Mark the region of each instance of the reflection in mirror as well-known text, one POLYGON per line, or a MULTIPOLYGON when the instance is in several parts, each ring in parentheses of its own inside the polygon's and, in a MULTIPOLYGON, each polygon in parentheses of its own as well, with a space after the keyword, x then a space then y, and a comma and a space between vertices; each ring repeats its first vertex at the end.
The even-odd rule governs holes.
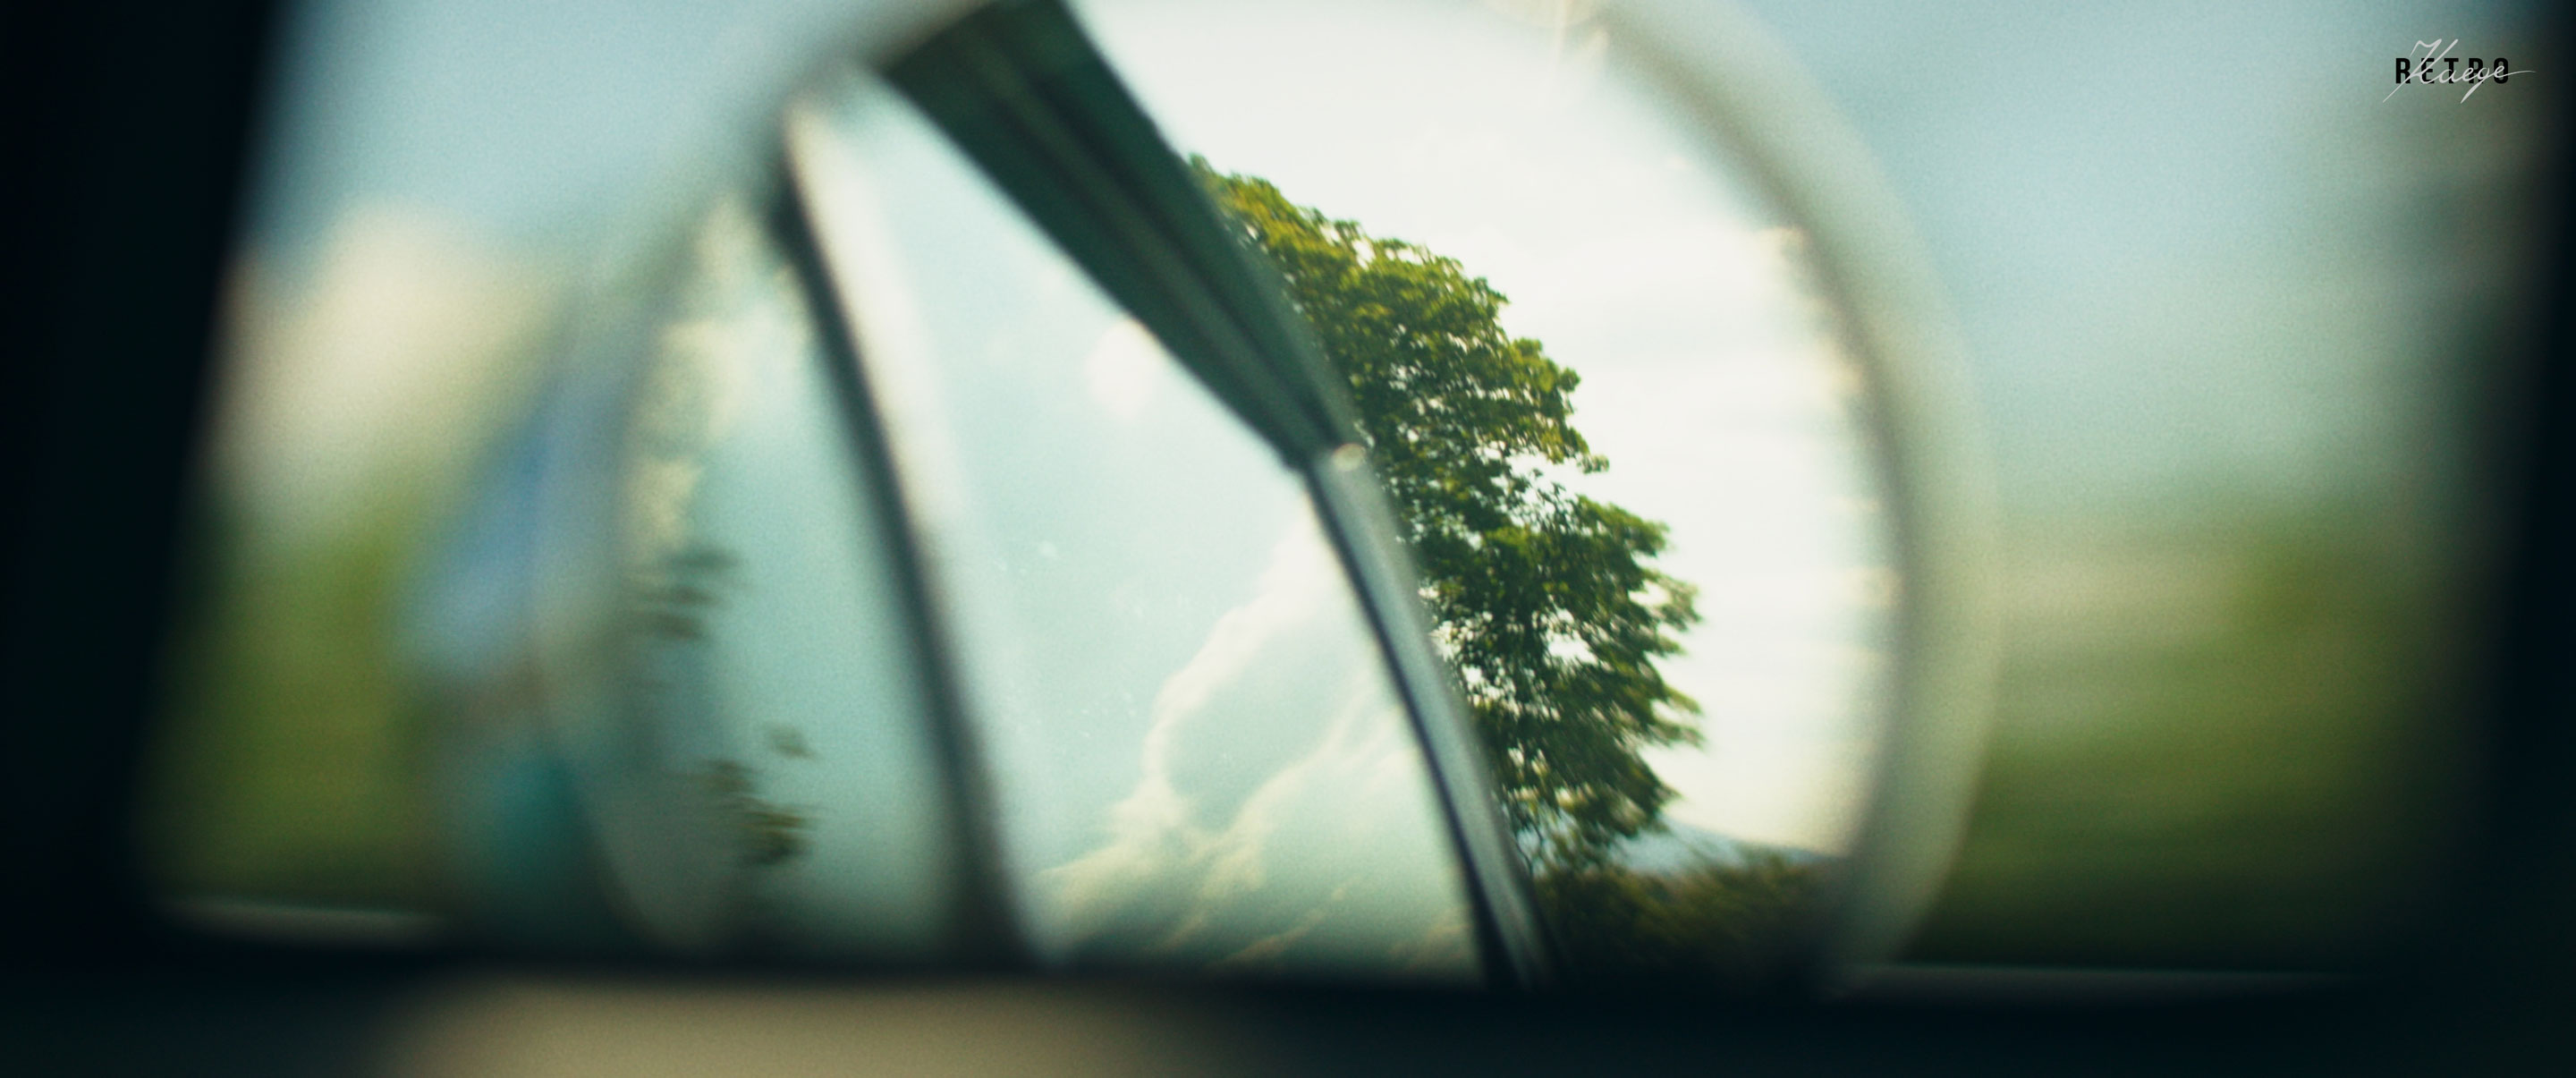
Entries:
POLYGON ((832 82, 789 115, 789 159, 852 318, 947 626, 963 699, 989 763, 1003 863, 1036 957, 1050 965, 1191 968, 1226 974, 1473 982, 1479 975, 1465 881, 1422 755, 1367 619, 1296 474, 1113 302, 902 97, 870 76, 832 82))
POLYGON ((1872 791, 1900 581, 1856 368, 1838 348, 1835 313, 1815 284, 1801 228, 1755 196, 1744 172, 1679 123, 1654 87, 1611 63, 1607 33, 1576 4, 1264 4, 1088 0, 1078 10, 1175 146, 1200 158, 1211 189, 1280 269, 1352 392, 1419 565, 1441 648, 1459 674, 1561 954, 1575 979, 1640 976, 1740 983, 1772 974, 1802 943, 1872 791))
POLYGON ((957 895, 958 847, 901 606, 889 540, 867 497, 871 481, 824 364, 831 362, 804 288, 772 232, 741 199, 724 199, 705 216, 690 244, 680 282, 666 301, 626 428, 623 541, 631 646, 628 717, 664 767, 680 773, 705 801, 735 865, 725 919, 738 944, 791 948, 798 953, 900 959, 936 954, 957 895))

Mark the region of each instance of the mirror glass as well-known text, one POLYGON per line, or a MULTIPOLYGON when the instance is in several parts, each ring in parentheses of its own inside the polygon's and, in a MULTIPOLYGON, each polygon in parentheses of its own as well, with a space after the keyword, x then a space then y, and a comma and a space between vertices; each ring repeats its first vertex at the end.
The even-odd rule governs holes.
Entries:
MULTIPOLYGON (((386 482, 407 545, 331 540, 359 563, 281 545, 265 562, 373 598, 308 616, 235 617, 242 639, 205 644, 207 729, 239 745, 173 742, 175 892, 319 898, 372 910, 554 911, 502 936, 546 942, 615 919, 686 950, 764 942, 794 955, 937 961, 976 927, 957 919, 982 854, 996 852, 1012 923, 1041 962, 1468 981, 1483 973, 1461 861, 1369 622, 1298 478, 904 102, 870 77, 838 69, 743 140, 786 138, 785 169, 661 217, 678 241, 604 287, 622 338, 564 394, 554 332, 523 328, 493 350, 550 375, 487 380, 482 427, 526 423, 530 437, 437 501, 423 485, 386 482), (449 624, 389 598, 437 554, 459 568, 420 587, 465 610, 449 624), (474 692, 396 697, 407 663, 474 692), (487 550, 420 522, 494 520, 487 550), (952 717, 920 673, 943 662, 960 684, 952 717), (936 626, 909 622, 903 584, 920 583, 936 626), (990 782, 988 801, 960 795, 959 759, 990 782), (363 754, 292 724, 367 736, 363 754), (557 589, 560 553, 590 586, 557 589), (858 370, 875 414, 843 395, 858 370)), ((1273 261, 1355 397, 1371 463, 1386 484, 1557 943, 1577 971, 1743 981, 1792 953, 1857 842, 1882 760, 1901 581, 1866 384, 1798 226, 1615 43, 1589 4, 1094 0, 1074 12, 1243 236, 1273 261)), ((469 265, 478 287, 402 335, 351 315, 342 336, 460 346, 525 286, 469 265)), ((417 274, 447 264, 409 240, 367 257, 417 274)), ((602 322, 601 302, 561 300, 576 328, 602 322)), ((368 269, 386 296, 435 291, 368 269)), ((386 391, 436 416, 473 410, 386 391)), ((420 370, 473 370, 438 352, 420 370)))
POLYGON ((1685 976, 1758 967, 1799 936, 1839 858, 1851 851, 1878 765, 1899 586, 1893 529, 1865 413, 1865 384, 1809 260, 1807 237, 1657 86, 1615 55, 1608 30, 1586 3, 1263 3, 1085 0, 1075 8, 1173 146, 1193 156, 1276 261, 1346 375, 1415 544, 1444 651, 1459 669, 1560 944, 1578 967, 1685 976), (1488 457, 1486 471, 1435 459, 1411 468, 1395 448, 1442 437, 1469 441, 1419 451, 1488 457), (1450 368, 1505 372, 1507 393, 1437 381, 1450 368))
MULTIPOLYGON (((655 744, 658 767, 677 772, 714 809, 717 836, 734 864, 721 916, 739 941, 810 954, 915 959, 935 954, 951 909, 960 904, 958 836, 898 588, 901 568, 829 364, 840 361, 770 220, 747 198, 720 199, 687 243, 684 269, 649 340, 624 432, 621 549, 626 592, 628 737, 655 744)), ((667 846, 675 829, 664 822, 640 841, 667 846)))
POLYGON ((874 77, 855 73, 823 87, 788 113, 789 166, 852 319, 860 358, 908 502, 973 741, 980 746, 1002 866, 1033 956, 1044 965, 1175 967, 1226 974, 1293 974, 1473 982, 1478 973, 1466 894, 1429 775, 1365 615, 1296 475, 1110 299, 906 100, 874 77))

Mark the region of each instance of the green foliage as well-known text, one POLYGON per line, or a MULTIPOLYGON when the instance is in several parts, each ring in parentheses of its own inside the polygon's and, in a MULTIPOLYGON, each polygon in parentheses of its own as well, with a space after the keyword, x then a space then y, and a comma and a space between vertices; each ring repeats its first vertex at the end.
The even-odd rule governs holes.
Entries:
POLYGON ((151 882, 169 898, 214 898, 380 909, 424 909, 435 891, 429 871, 432 808, 419 777, 422 707, 400 664, 391 630, 399 584, 412 569, 421 510, 417 503, 391 499, 350 512, 331 536, 284 555, 269 538, 249 533, 220 502, 199 527, 198 570, 170 659, 168 697, 139 791, 138 829, 151 882))
POLYGON ((711 761, 701 779, 705 790, 712 798, 737 843, 742 864, 754 868, 778 865, 805 853, 810 821, 802 814, 759 797, 756 776, 751 768, 734 760, 711 761))
POLYGON ((1565 967, 1585 980, 1694 984, 1742 989, 1760 987, 1787 973, 1797 944, 1809 934, 1824 870, 1816 864, 1798 864, 1777 853, 1759 851, 1740 864, 1704 862, 1669 873, 1645 873, 1606 863, 1545 873, 1536 880, 1540 902, 1565 967))
POLYGON ((630 604, 637 629, 647 636, 674 642, 694 642, 704 639, 706 614, 721 603, 721 589, 728 585, 737 558, 730 552, 702 545, 686 547, 654 562, 646 572, 637 573, 629 582, 630 604))
MULTIPOLYGON (((694 542, 656 560, 629 579, 631 625, 643 640, 658 647, 697 648, 707 644, 707 617, 724 602, 724 593, 731 588, 739 558, 730 551, 694 542)), ((733 838, 744 866, 759 868, 780 865, 806 852, 810 821, 800 812, 760 797, 760 773, 751 766, 733 759, 710 760, 699 779, 726 832, 733 838)), ((784 760, 810 760, 815 757, 799 729, 778 723, 765 731, 769 750, 784 760)), ((647 672, 641 679, 648 708, 704 706, 695 695, 672 692, 672 687, 647 672)), ((721 722, 713 716, 697 715, 692 722, 721 722)))
POLYGON ((1663 525, 1567 490, 1550 471, 1605 469, 1570 420, 1578 375, 1548 358, 1538 341, 1508 336, 1497 321, 1506 297, 1452 260, 1291 203, 1266 180, 1218 174, 1197 162, 1210 191, 1277 266, 1334 368, 1347 379, 1370 453, 1397 506, 1404 539, 1415 554, 1440 643, 1460 677, 1517 832, 1543 867, 1600 865, 1619 841, 1653 827, 1672 793, 1641 757, 1648 746, 1697 743, 1696 703, 1664 681, 1655 661, 1680 649, 1672 634, 1696 622, 1692 588, 1651 567, 1666 539, 1663 525))

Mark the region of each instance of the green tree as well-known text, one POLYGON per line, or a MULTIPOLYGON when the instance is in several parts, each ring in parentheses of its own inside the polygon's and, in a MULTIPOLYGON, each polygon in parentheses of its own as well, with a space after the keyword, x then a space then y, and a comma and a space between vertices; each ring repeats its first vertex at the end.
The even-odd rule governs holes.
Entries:
POLYGON ((1517 833, 1544 869, 1599 865, 1621 840, 1655 826, 1672 792, 1642 758, 1650 746, 1698 743, 1697 704, 1663 680, 1655 660, 1680 650, 1672 634, 1696 621, 1692 588, 1651 566, 1665 542, 1665 526, 1573 492, 1551 476, 1606 468, 1570 421, 1577 374, 1547 357, 1538 341, 1507 335, 1497 320, 1507 298, 1452 260, 1291 203, 1267 180, 1218 173, 1197 161, 1203 181, 1249 237, 1277 265, 1332 364, 1347 379, 1367 445, 1397 507, 1404 539, 1416 555, 1439 643, 1460 678, 1517 833))
POLYGON ((1535 881, 1540 904, 1551 922, 1560 960, 1577 976, 1592 981, 1637 981, 1751 989, 1773 987, 1792 969, 1797 949, 1818 928, 1816 899, 1827 882, 1815 866, 1797 863, 1777 851, 1754 851, 1733 864, 1704 858, 1663 873, 1643 873, 1610 863, 1544 873, 1535 881))

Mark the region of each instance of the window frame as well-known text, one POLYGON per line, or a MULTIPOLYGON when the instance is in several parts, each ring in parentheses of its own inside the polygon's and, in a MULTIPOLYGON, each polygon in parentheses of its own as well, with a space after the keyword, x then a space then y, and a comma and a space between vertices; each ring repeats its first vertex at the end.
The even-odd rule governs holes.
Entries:
MULTIPOLYGON (((1480 963, 1494 986, 1528 991, 1552 983, 1552 950, 1537 911, 1529 869, 1512 837, 1454 679, 1434 649, 1413 570, 1398 543, 1393 511, 1366 460, 1347 399, 1273 269, 1245 248, 1065 7, 1054 0, 1006 0, 981 6, 876 68, 1118 306, 1149 327, 1198 382, 1275 451, 1299 480, 1362 610, 1426 766, 1466 888, 1480 963)), ((895 534, 897 570, 961 818, 969 820, 971 923, 1027 954, 1009 909, 992 820, 992 779, 982 768, 935 584, 928 578, 915 519, 892 463, 894 449, 858 354, 856 320, 817 233, 812 182, 782 139, 774 153, 774 227, 824 338, 840 411, 877 483, 877 508, 895 534)))

